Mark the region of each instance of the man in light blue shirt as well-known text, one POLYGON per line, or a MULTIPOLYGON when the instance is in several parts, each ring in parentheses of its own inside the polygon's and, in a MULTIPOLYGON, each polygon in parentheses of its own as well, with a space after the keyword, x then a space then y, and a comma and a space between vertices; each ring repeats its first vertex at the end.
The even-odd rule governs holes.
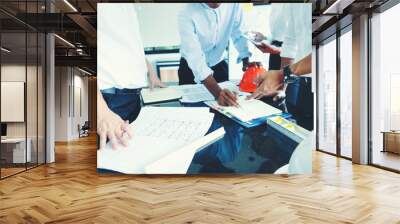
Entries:
POLYGON ((247 40, 241 35, 246 31, 243 19, 243 12, 240 4, 236 3, 193 3, 186 6, 181 12, 178 20, 181 43, 180 52, 182 56, 178 72, 180 85, 185 84, 203 83, 207 88, 211 92, 221 105, 237 105, 237 99, 235 94, 226 89, 221 89, 217 83, 228 80, 228 66, 225 60, 226 54, 226 50, 231 39, 239 53, 237 62, 242 61, 244 71, 247 67, 251 53, 249 52, 247 40))

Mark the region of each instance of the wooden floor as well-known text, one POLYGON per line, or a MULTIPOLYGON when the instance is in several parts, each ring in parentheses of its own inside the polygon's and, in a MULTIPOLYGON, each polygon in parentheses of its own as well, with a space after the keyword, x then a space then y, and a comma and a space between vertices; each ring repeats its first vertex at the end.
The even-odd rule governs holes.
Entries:
POLYGON ((1 175, 2 179, 4 177, 10 176, 17 173, 22 172, 26 170, 25 166, 24 168, 1 168, 1 175))
POLYGON ((96 170, 96 152, 94 138, 86 138, 85 140, 64 144, 57 144, 56 163, 40 167, 0 181, 0 223, 185 223, 386 223, 400 223, 400 175, 368 166, 353 165, 348 161, 321 153, 314 153, 314 174, 310 176, 301 175, 289 176, 258 175, 248 176, 192 176, 188 177, 178 176, 135 176, 97 175, 96 170))

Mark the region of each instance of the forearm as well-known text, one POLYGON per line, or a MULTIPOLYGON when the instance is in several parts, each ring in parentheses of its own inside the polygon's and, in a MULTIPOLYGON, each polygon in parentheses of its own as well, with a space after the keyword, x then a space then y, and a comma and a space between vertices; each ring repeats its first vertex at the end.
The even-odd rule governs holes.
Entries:
POLYGON ((97 92, 97 105, 98 117, 102 117, 100 116, 105 113, 108 109, 108 106, 103 97, 103 96, 99 90, 97 92))
POLYGON ((302 59, 296 63, 295 63, 290 66, 291 70, 295 75, 299 76, 311 73, 311 65, 312 61, 311 54, 309 54, 309 55, 302 59))
POLYGON ((97 120, 97 132, 100 138, 100 149, 106 148, 107 140, 111 143, 113 149, 117 149, 117 147, 121 146, 126 147, 128 144, 128 140, 132 138, 133 134, 128 122, 124 122, 121 117, 116 114, 110 110, 100 91, 98 89, 97 94, 98 99, 97 104, 98 105, 97 112, 98 113, 97 120))
POLYGON ((149 78, 152 76, 156 76, 156 74, 153 68, 153 67, 147 59, 146 58, 146 63, 148 71, 148 73, 147 73, 149 78))
POLYGON ((202 82, 205 86, 212 94, 215 98, 218 98, 221 91, 221 89, 218 84, 217 82, 212 75, 209 75, 207 78, 202 81, 202 82))

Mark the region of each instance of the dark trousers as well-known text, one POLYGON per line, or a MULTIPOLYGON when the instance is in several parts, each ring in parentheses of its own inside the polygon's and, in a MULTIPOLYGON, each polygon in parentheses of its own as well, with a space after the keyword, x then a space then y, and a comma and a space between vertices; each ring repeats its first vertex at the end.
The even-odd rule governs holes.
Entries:
POLYGON ((111 111, 120 116, 122 120, 126 121, 127 120, 131 123, 136 119, 140 112, 141 108, 140 89, 132 89, 134 90, 126 89, 117 89, 114 88, 102 91, 101 91, 104 99, 108 106, 111 111))
POLYGON ((293 83, 289 84, 286 91, 287 97, 287 106, 289 111, 293 116, 293 117, 299 125, 308 130, 313 130, 314 122, 313 118, 314 116, 314 98, 312 90, 312 81, 310 77, 302 77, 293 83))
MULTIPOLYGON (((194 80, 194 75, 187 62, 184 58, 181 58, 179 67, 178 72, 179 81, 179 85, 190 84, 196 84, 194 80)), ((221 82, 229 80, 228 64, 227 64, 225 60, 224 60, 213 66, 211 68, 214 72, 213 76, 217 82, 221 82)))

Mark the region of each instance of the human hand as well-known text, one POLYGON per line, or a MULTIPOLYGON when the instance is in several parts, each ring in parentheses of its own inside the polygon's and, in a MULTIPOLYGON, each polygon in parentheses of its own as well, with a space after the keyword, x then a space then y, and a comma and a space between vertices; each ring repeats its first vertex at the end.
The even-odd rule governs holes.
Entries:
POLYGON ((231 92, 231 91, 227 89, 224 89, 220 91, 218 98, 218 104, 222 106, 239 106, 239 104, 237 102, 237 96, 236 94, 231 92))
POLYGON ((104 148, 106 144, 107 138, 108 138, 111 144, 113 149, 115 149, 121 145, 126 147, 128 145, 128 141, 132 138, 133 134, 128 121, 123 121, 118 115, 113 112, 106 106, 99 106, 98 119, 98 133, 100 137, 100 149, 104 148))
POLYGON ((252 34, 254 38, 254 41, 258 42, 262 42, 261 41, 266 39, 266 36, 264 35, 260 32, 255 31, 251 31, 252 34))
POLYGON ((283 90, 284 84, 283 80, 284 78, 283 72, 280 70, 270 70, 263 74, 260 74, 255 81, 256 85, 258 86, 256 90, 252 95, 248 97, 248 99, 255 98, 255 99, 259 99, 265 96, 270 96, 275 97, 283 90))
POLYGON ((280 54, 281 52, 281 50, 279 48, 265 42, 266 39, 267 41, 267 37, 261 33, 260 32, 252 31, 251 32, 253 41, 252 41, 257 48, 264 53, 276 54, 280 54))
POLYGON ((157 87, 164 88, 167 86, 163 83, 161 81, 155 74, 151 74, 150 76, 149 74, 150 84, 150 89, 157 88, 157 87))
POLYGON ((260 50, 260 51, 264 53, 275 54, 280 54, 281 52, 282 51, 278 48, 272 45, 270 45, 264 42, 260 42, 260 43, 254 45, 260 50))
POLYGON ((161 81, 154 70, 153 67, 150 62, 146 59, 146 65, 148 70, 149 84, 150 89, 157 88, 155 87, 159 87, 163 88, 167 86, 161 82, 161 81))

